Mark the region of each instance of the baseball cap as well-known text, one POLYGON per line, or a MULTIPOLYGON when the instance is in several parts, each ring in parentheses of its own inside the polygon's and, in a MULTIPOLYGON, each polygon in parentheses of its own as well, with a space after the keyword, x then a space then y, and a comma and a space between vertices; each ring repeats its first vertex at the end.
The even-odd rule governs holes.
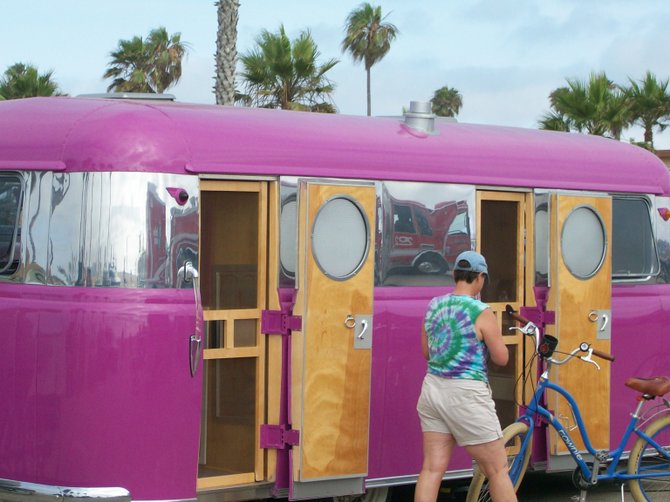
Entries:
POLYGON ((460 253, 456 259, 453 270, 457 270, 480 273, 486 273, 488 276, 488 267, 485 258, 480 254, 474 251, 467 251, 460 253))

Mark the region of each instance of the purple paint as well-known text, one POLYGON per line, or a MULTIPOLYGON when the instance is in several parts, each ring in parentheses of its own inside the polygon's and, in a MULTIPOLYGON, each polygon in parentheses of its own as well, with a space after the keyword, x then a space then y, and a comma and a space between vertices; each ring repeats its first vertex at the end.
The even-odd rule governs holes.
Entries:
POLYGON ((15 393, 11 398, 12 405, 0 408, 0 472, 4 478, 55 485, 95 487, 100 486, 120 486, 129 490, 134 499, 194 498, 197 472, 202 379, 202 368, 193 379, 189 367, 189 336, 194 332, 195 312, 192 290, 151 290, 59 287, 0 284, 0 318, 15 336, 0 352, 0 394, 15 393))
MULTIPOLYGON (((467 124, 437 123, 439 135, 415 135, 397 120, 196 105, 62 98, 13 100, 0 103, 0 169, 76 171, 145 171, 189 174, 214 173, 272 176, 289 175, 359 179, 424 181, 512 187, 591 190, 627 193, 670 194, 670 178, 661 160, 645 150, 612 140, 590 136, 467 124)), ((175 499, 196 497, 196 488, 202 385, 202 364, 195 378, 190 377, 188 343, 195 326, 195 307, 191 290, 111 289, 37 286, 0 283, 2 331, 16 335, 4 338, 0 358, 0 393, 11 405, 0 409, 0 477, 56 485, 125 487, 137 499, 175 499)), ((417 475, 421 466, 421 433, 415 408, 426 367, 420 348, 420 323, 429 301, 449 288, 375 288, 369 467, 369 479, 417 475)), ((615 285, 612 289, 612 351, 618 360, 612 365, 612 445, 622 434, 636 394, 622 384, 627 377, 667 374, 670 351, 662 336, 670 322, 670 285, 615 285)), ((276 489, 289 488, 292 454, 289 448, 278 451, 276 489)), ((280 423, 290 425, 290 388, 283 378, 280 423)), ((456 451, 449 470, 470 469, 471 461, 462 449, 456 451)), ((282 337, 282 366, 285 377, 290 374, 290 337, 282 337)), ((294 290, 280 291, 283 311, 292 303, 294 290)), ((546 454, 546 445, 536 440, 535 457, 546 454)))
POLYGON ((63 162, 68 171, 141 171, 183 173, 219 173, 263 175, 295 175, 366 179, 403 180, 493 185, 536 188, 540 187, 621 192, 670 193, 670 180, 665 166, 655 155, 643 149, 602 137, 506 127, 437 122, 438 135, 414 136, 397 119, 364 117, 215 106, 60 97, 13 100, 0 103, 0 148, 2 165, 11 168, 13 162, 63 162))

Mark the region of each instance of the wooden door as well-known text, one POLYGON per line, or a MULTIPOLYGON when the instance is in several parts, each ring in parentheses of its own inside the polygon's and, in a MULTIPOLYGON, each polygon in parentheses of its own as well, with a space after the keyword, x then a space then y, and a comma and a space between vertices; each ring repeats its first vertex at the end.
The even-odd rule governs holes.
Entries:
POLYGON ((259 443, 258 431, 265 414, 265 375, 266 341, 260 332, 260 314, 266 307, 268 216, 268 188, 266 182, 246 181, 202 181, 201 186, 201 263, 200 274, 206 337, 203 353, 204 365, 203 408, 201 426, 201 440, 197 488, 207 489, 252 483, 264 479, 264 455, 259 443))
POLYGON ((291 338, 291 411, 292 429, 299 431, 299 444, 292 449, 292 480, 289 495, 292 500, 359 493, 364 490, 364 479, 367 475, 374 268, 375 188, 371 185, 349 185, 302 182, 299 187, 299 242, 297 276, 298 293, 294 313, 302 317, 302 331, 293 332, 291 338))
MULTIPOLYGON (((556 312, 556 324, 547 326, 547 333, 556 336, 559 341, 557 350, 568 353, 584 341, 603 352, 610 353, 611 295, 611 198, 607 196, 585 196, 554 193, 549 198, 550 264, 548 309, 556 312)), ((566 388, 575 398, 580 408, 593 446, 597 449, 609 448, 610 422, 610 362, 598 360, 600 371, 594 365, 574 360, 565 365, 553 368, 551 378, 566 388)), ((577 440, 578 433, 573 415, 565 400, 550 392, 548 396, 548 405, 567 428, 574 432, 573 437, 578 448, 584 449, 583 443, 577 440)), ((553 430, 550 435, 550 453, 554 455, 567 453, 567 448, 553 430)))
POLYGON ((489 281, 482 290, 481 299, 488 304, 497 317, 504 339, 510 354, 509 363, 502 368, 489 362, 489 379, 499 419, 503 428, 515 421, 518 415, 517 403, 521 402, 521 386, 516 385, 525 364, 523 346, 523 336, 517 331, 508 329, 515 324, 504 314, 507 304, 517 310, 526 303, 526 286, 532 266, 525 252, 525 235, 530 224, 526 217, 530 194, 509 192, 477 191, 477 207, 478 249, 486 258, 489 268, 489 281))

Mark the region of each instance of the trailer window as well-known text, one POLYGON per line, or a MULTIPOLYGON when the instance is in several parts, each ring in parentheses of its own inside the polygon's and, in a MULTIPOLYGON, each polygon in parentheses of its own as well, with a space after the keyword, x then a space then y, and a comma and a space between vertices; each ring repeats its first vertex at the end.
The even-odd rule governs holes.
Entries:
POLYGON ((612 231, 612 275, 614 279, 631 279, 651 276, 657 274, 659 270, 659 262, 653 234, 650 213, 650 206, 646 199, 640 198, 613 198, 612 231))
POLYGON ((20 222, 20 209, 22 197, 22 185, 21 180, 18 176, 12 175, 0 175, 0 275, 10 275, 14 273, 18 267, 20 255, 20 239, 21 235, 20 222))
POLYGON ((472 224, 476 221, 474 209, 476 198, 474 186, 433 183, 416 183, 385 181, 377 183, 377 229, 375 246, 376 272, 375 285, 380 286, 444 286, 453 285, 453 276, 451 272, 456 257, 463 251, 473 249, 474 245, 472 224))

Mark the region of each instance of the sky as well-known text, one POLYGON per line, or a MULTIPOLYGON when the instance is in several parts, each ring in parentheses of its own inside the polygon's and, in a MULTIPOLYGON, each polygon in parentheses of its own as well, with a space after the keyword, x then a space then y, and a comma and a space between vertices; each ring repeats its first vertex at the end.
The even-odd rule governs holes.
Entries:
MULTIPOLYGON (((458 122, 537 128, 538 121, 549 108, 548 95, 553 90, 566 84, 566 78, 586 80, 591 72, 603 72, 618 85, 641 79, 648 69, 660 79, 670 78, 670 0, 419 0, 372 0, 400 32, 386 57, 372 68, 372 115, 398 115, 413 101, 429 101, 435 91, 445 85, 458 89, 464 99, 458 122)), ((109 82, 101 78, 120 40, 146 35, 153 29, 164 25, 170 34, 178 32, 190 48, 179 84, 167 90, 183 102, 213 103, 214 63, 217 16, 213 0, 26 0, 3 4, 0 16, 0 73, 16 62, 35 64, 41 72, 54 69, 54 77, 63 92, 71 95, 105 92, 109 82)), ((366 111, 365 69, 340 50, 347 15, 361 3, 356 0, 240 0, 237 54, 250 51, 263 28, 275 33, 282 23, 291 39, 308 29, 319 47, 321 63, 332 58, 341 60, 328 74, 336 86, 332 100, 341 114, 365 115, 366 111)), ((655 132, 656 149, 670 149, 670 129, 663 134, 655 132)), ((624 133, 623 139, 643 140, 643 131, 635 126, 624 133)))

